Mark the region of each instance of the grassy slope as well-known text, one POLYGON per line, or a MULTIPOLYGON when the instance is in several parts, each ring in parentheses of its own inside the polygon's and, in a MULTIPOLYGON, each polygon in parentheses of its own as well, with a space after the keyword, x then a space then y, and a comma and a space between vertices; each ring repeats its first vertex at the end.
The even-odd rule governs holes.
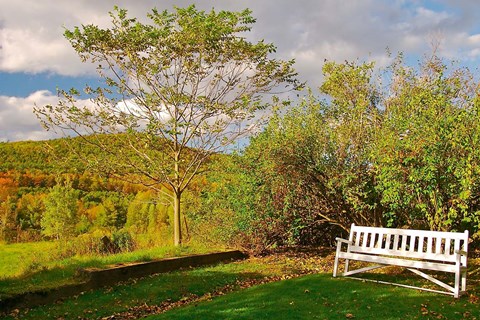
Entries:
POLYGON ((84 280, 77 276, 79 268, 103 268, 111 264, 145 261, 161 258, 211 252, 216 250, 211 248, 199 247, 162 247, 106 256, 77 256, 65 259, 57 259, 56 244, 52 242, 41 242, 37 243, 27 243, 0 245, 0 298, 25 292, 47 289, 69 284, 79 283, 84 280))
POLYGON ((55 244, 52 242, 30 242, 32 243, 4 244, 0 244, 0 279, 22 276, 21 275, 26 272, 32 267, 39 261, 43 261, 48 260, 48 256, 55 248, 55 244))
MULTIPOLYGON (((14 315, 5 319, 41 319, 96 319, 112 316, 116 319, 130 319, 139 318, 145 315, 152 315, 151 319, 340 319, 352 317, 359 319, 400 319, 433 318, 445 319, 480 318, 479 294, 480 294, 478 270, 480 266, 480 259, 471 259, 468 284, 469 296, 460 299, 408 289, 357 281, 349 279, 331 279, 332 255, 321 252, 297 253, 278 254, 261 258, 252 258, 244 261, 228 264, 182 271, 148 277, 110 288, 87 292, 75 298, 68 299, 62 303, 25 310, 20 310, 14 315), (318 274, 241 289, 270 279, 277 280, 312 272, 318 274), (177 308, 160 314, 171 307, 177 308)), ((403 272, 398 274, 376 274, 385 280, 393 278, 401 282, 410 282, 415 275, 403 272)))
POLYGON ((25 319, 56 319, 60 317, 75 319, 79 318, 88 319, 95 319, 121 312, 125 312, 132 308, 155 305, 159 305, 167 301, 186 301, 192 297, 201 296, 222 287, 232 285, 242 280, 263 278, 274 274, 279 275, 283 273, 283 264, 263 264, 254 259, 242 262, 227 264, 221 264, 217 266, 186 270, 153 276, 134 281, 130 281, 112 288, 87 292, 75 298, 68 299, 62 303, 25 310, 21 310, 16 316, 6 317, 6 319, 20 318, 25 319))

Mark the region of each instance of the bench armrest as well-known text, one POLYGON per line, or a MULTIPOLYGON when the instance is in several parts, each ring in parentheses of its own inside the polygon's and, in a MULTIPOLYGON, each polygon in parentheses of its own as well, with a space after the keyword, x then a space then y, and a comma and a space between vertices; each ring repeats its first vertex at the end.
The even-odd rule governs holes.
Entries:
POLYGON ((343 239, 343 238, 336 237, 335 240, 336 238, 337 243, 339 243, 352 244, 351 241, 343 239))

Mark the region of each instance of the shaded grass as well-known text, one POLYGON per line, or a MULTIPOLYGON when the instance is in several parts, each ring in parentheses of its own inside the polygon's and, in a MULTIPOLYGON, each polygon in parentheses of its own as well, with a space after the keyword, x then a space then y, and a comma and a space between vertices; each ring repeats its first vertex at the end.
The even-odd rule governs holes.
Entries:
POLYGON ((246 261, 228 264, 221 264, 214 266, 195 269, 190 269, 147 277, 100 290, 89 291, 74 298, 68 299, 61 303, 38 307, 28 310, 22 310, 14 316, 5 317, 8 319, 55 319, 59 318, 72 319, 96 319, 114 314, 118 312, 123 312, 134 306, 151 305, 158 305, 165 301, 180 301, 193 295, 201 296, 226 285, 233 285, 240 280, 251 279, 257 279, 274 274, 282 274, 284 271, 281 264, 271 265, 259 263, 254 259, 246 261))
POLYGON ((0 299, 17 294, 54 288, 65 285, 80 283, 84 281, 79 271, 86 268, 105 268, 111 265, 150 261, 167 257, 180 256, 212 252, 212 248, 193 246, 176 247, 172 246, 139 250, 111 255, 92 255, 74 256, 69 258, 59 259, 58 254, 59 249, 55 242, 41 242, 37 243, 31 243, 0 245, 0 299))
MULTIPOLYGON (((447 296, 343 278, 331 279, 331 268, 333 264, 333 255, 326 252, 295 253, 279 254, 232 263, 162 274, 124 283, 113 287, 87 292, 59 303, 16 312, 5 319, 98 319, 115 316, 111 319, 134 319, 150 314, 150 319, 342 319, 348 318, 365 319, 480 319, 478 298, 480 294, 478 270, 480 266, 480 259, 469 259, 468 295, 458 299, 447 296), (277 280, 312 272, 317 274, 245 288, 269 278, 277 280), (170 306, 177 307, 162 314, 170 306)), ((391 273, 387 268, 384 273, 369 275, 378 279, 389 278, 408 283, 415 274, 391 273)))
POLYGON ((416 319, 420 318, 443 319, 480 318, 480 310, 479 306, 469 302, 465 297, 461 299, 455 299, 451 297, 408 289, 362 282, 344 278, 333 279, 330 274, 317 274, 253 287, 207 301, 172 310, 162 314, 149 317, 146 319, 346 319, 350 318, 367 319, 416 319))

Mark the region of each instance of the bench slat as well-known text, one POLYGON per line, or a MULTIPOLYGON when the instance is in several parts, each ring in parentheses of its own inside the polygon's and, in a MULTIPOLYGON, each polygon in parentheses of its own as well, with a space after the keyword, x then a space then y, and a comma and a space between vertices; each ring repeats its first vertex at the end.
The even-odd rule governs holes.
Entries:
POLYGON ((410 238, 409 248, 408 250, 409 252, 413 252, 414 251, 415 241, 416 236, 411 235, 410 238))
POLYGON ((402 238, 401 251, 406 251, 407 242, 407 238, 409 238, 405 235, 402 235, 402 238))
POLYGON ((442 261, 454 263, 456 259, 456 255, 450 255, 431 253, 414 252, 394 250, 375 248, 366 248, 354 246, 350 246, 350 252, 359 253, 365 253, 373 255, 380 255, 401 257, 408 258, 412 258, 429 260, 438 261, 442 261))
POLYGON ((455 264, 448 264, 432 262, 421 261, 413 260, 409 260, 394 258, 364 254, 356 253, 348 253, 342 252, 339 254, 339 258, 349 259, 354 260, 360 261, 369 262, 380 264, 392 265, 410 268, 414 268, 427 269, 436 271, 451 272, 449 273, 455 272, 456 268, 455 264))
POLYGON ((441 250, 442 238, 436 238, 435 241, 436 242, 435 245, 435 253, 441 253, 441 250))
POLYGON ((362 247, 362 248, 366 248, 367 246, 367 245, 369 234, 370 233, 366 232, 364 234, 363 232, 362 247))
POLYGON ((455 239, 465 239, 465 232, 444 232, 440 231, 420 230, 403 229, 389 228, 380 228, 374 227, 356 226, 356 225, 352 227, 351 232, 369 232, 389 234, 409 235, 424 236, 429 237, 427 236, 432 236, 436 238, 440 237, 444 238, 455 239))
POLYGON ((362 233, 358 232, 356 233, 357 235, 355 241, 355 245, 358 246, 360 245, 360 234, 362 233))
POLYGON ((393 249, 396 250, 400 249, 398 247, 399 239, 400 235, 396 234, 395 233, 394 238, 393 249))
POLYGON ((452 254, 451 253, 451 239, 447 239, 449 238, 445 239, 445 249, 444 253, 448 255, 452 254))

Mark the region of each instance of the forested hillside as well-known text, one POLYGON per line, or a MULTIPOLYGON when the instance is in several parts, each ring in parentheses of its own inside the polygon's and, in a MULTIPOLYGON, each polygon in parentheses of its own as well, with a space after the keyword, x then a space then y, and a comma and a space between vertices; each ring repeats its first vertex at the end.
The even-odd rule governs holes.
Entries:
MULTIPOLYGON (((39 171, 43 173, 51 173, 53 170, 53 163, 49 161, 49 157, 46 152, 46 146, 44 142, 28 141, 21 142, 11 142, 13 143, 4 142, 0 143, 0 172, 14 171, 18 172, 35 171, 39 171)), ((51 142, 58 145, 58 142, 51 142)))
MULTIPOLYGON (((388 71, 391 81, 387 87, 380 86, 373 63, 325 63, 324 82, 317 94, 313 89, 295 105, 276 113, 261 133, 254 137, 243 151, 237 154, 214 154, 201 177, 196 178, 182 197, 185 239, 243 248, 256 252, 283 245, 331 245, 335 237, 347 231, 351 224, 451 231, 469 230, 473 248, 480 242, 480 128, 480 99, 478 83, 468 70, 447 65, 434 56, 416 69, 405 66, 399 58, 388 71)), ((166 196, 172 190, 148 188, 140 184, 131 184, 128 176, 119 177, 85 167, 81 157, 94 157, 95 148, 90 148, 77 138, 38 142, 0 143, 0 238, 8 242, 48 239, 74 238, 79 248, 104 251, 100 239, 106 235, 119 246, 147 246, 171 241, 173 208, 166 196)), ((118 136, 98 136, 106 142, 110 139, 120 147, 118 136)))
MULTIPOLYGON (((34 141, 0 143, 0 240, 10 242, 38 240, 42 238, 68 238, 78 235, 97 232, 97 237, 117 232, 126 226, 139 233, 145 233, 163 230, 165 238, 158 234, 153 241, 167 241, 169 221, 170 205, 143 186, 113 177, 86 170, 84 163, 78 158, 91 156, 94 149, 82 144, 79 138, 32 142, 34 141), (72 150, 82 151, 72 154, 72 150)), ((106 136, 101 139, 112 139, 106 136)))

